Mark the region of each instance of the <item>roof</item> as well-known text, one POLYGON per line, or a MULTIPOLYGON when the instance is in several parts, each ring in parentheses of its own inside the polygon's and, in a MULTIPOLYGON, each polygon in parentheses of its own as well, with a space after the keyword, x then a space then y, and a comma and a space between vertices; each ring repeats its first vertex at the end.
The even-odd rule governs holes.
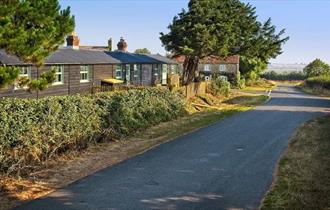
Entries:
POLYGON ((1 49, 0 50, 0 62, 1 64, 10 65, 20 65, 24 64, 23 62, 19 60, 17 56, 13 56, 6 53, 5 50, 1 49))
POLYGON ((84 46, 80 45, 79 48, 80 49, 86 50, 101 51, 107 51, 109 49, 108 46, 84 46))
MULTIPOLYGON (((123 63, 130 64, 177 64, 177 62, 173 60, 167 58, 158 54, 149 55, 132 53, 121 51, 111 51, 96 50, 78 49, 78 50, 67 48, 61 48, 54 52, 49 56, 45 60, 45 64, 80 64, 119 64, 123 63)), ((0 50, 0 63, 7 65, 26 65, 27 63, 22 62, 18 57, 7 54, 4 50, 0 50)))
POLYGON ((121 51, 111 51, 107 52, 105 52, 109 55, 114 58, 119 60, 123 63, 127 63, 148 64, 165 64, 165 62, 163 62, 157 59, 155 59, 150 56, 143 54, 138 54, 121 51))
MULTIPOLYGON (((234 55, 223 58, 222 58, 218 56, 209 56, 202 59, 200 61, 201 64, 239 64, 240 56, 238 55, 234 55)), ((177 55, 179 56, 175 56, 173 59, 180 63, 184 63, 185 57, 184 55, 177 55)))
POLYGON ((147 56, 157 60, 166 64, 178 64, 178 62, 176 62, 176 61, 163 56, 159 54, 150 54, 152 55, 147 55, 147 56))
POLYGON ((81 50, 82 49, 77 50, 71 49, 59 49, 46 58, 45 63, 46 64, 107 64, 105 63, 117 64, 121 63, 120 61, 110 56, 103 51, 81 50))
MULTIPOLYGON (((73 49, 63 48, 64 49, 59 49, 53 53, 45 59, 45 64, 101 64, 105 64, 109 63, 113 64, 117 64, 121 63, 120 61, 110 56, 103 51, 83 50, 77 50, 73 49)), ((4 50, 0 50, 0 63, 7 65, 20 65, 27 64, 23 62, 16 56, 8 55, 4 50)))

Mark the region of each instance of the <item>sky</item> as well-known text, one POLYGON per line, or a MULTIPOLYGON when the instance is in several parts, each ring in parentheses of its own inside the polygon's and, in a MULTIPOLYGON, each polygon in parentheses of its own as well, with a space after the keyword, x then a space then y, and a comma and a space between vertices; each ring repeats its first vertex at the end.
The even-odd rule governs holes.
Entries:
MULTIPOLYGON (((168 32, 167 26, 170 24, 174 16, 179 13, 182 9, 187 7, 188 0, 59 0, 62 8, 70 6, 76 21, 76 32, 80 38, 81 45, 99 45, 103 46, 107 45, 107 40, 112 37, 114 49, 121 36, 128 42, 129 51, 134 51, 139 48, 148 48, 153 53, 165 54, 165 50, 159 39, 159 32, 168 32)), ((308 63, 316 58, 320 58, 330 64, 330 0, 241 0, 244 2, 252 4, 256 9, 259 21, 264 21, 271 17, 274 24, 278 30, 286 28, 286 35, 290 36, 290 40, 283 46, 283 53, 270 63, 308 63)))

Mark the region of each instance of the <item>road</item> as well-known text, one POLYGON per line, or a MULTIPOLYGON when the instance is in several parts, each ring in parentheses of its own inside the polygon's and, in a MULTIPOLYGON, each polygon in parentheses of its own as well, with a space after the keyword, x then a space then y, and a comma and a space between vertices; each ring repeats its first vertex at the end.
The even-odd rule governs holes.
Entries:
POLYGON ((272 177, 278 160, 288 144, 290 138, 296 129, 307 120, 330 112, 330 100, 322 98, 306 95, 289 86, 280 86, 272 94, 272 98, 269 102, 250 111, 238 114, 212 125, 159 146, 143 154, 134 157, 112 167, 105 169, 78 181, 41 199, 33 201, 17 209, 20 210, 82 210, 131 209, 225 209, 229 210, 240 209, 256 209, 272 183, 272 177))

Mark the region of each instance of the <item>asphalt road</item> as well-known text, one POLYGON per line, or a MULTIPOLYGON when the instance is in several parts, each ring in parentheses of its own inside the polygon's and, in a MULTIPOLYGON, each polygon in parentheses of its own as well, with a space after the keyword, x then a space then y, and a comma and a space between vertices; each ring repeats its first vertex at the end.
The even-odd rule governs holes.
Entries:
POLYGON ((67 187, 38 200, 33 201, 17 209, 24 210, 80 210, 133 209, 226 209, 230 210, 239 209, 256 209, 270 186, 275 166, 296 128, 306 120, 330 112, 330 100, 306 95, 290 87, 282 86, 272 93, 272 98, 267 104, 255 108, 254 110, 239 114, 155 148, 145 153, 75 182, 67 187))

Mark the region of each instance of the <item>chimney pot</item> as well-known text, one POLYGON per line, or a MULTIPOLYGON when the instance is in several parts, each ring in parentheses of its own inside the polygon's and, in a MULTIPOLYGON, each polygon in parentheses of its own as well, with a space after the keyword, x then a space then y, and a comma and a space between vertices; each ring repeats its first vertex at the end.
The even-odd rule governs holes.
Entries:
POLYGON ((127 52, 128 46, 128 45, 122 36, 121 38, 117 45, 118 49, 118 51, 122 51, 127 52))
POLYGON ((76 33, 77 32, 74 32, 66 38, 67 43, 67 47, 70 48, 75 49, 79 49, 80 40, 76 33))

